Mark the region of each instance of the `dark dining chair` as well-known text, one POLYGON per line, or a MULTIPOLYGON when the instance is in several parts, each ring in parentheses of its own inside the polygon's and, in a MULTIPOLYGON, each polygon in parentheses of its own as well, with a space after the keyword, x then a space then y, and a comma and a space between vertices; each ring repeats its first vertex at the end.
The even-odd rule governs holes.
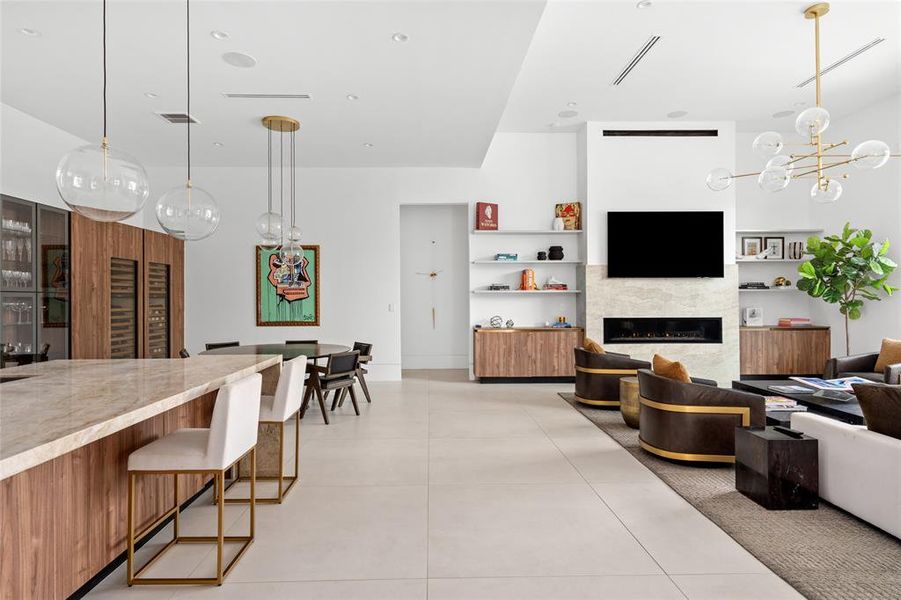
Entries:
POLYGON ((179 357, 183 359, 189 358, 190 356, 189 352, 184 348, 182 348, 179 352, 179 357))
POLYGON ((331 409, 334 410, 338 402, 345 394, 349 393, 356 413, 359 416, 359 409, 353 387, 359 362, 359 351, 353 351, 328 355, 328 361, 325 367, 315 367, 320 373, 318 387, 311 382, 307 389, 301 409, 301 417, 305 413, 312 395, 316 394, 325 423, 329 424, 323 393, 334 392, 333 400, 331 409))
POLYGON ((206 350, 212 350, 221 348, 232 347, 236 347, 241 344, 237 341, 232 342, 210 343, 205 343, 206 350))
MULTIPOLYGON (((364 376, 369 372, 365 369, 364 365, 372 360, 372 350, 373 344, 361 342, 354 342, 353 350, 360 353, 356 374, 356 378, 362 389, 367 403, 371 403, 371 398, 367 383, 364 376)), ((344 401, 343 396, 339 401, 338 406, 342 406, 344 401)))

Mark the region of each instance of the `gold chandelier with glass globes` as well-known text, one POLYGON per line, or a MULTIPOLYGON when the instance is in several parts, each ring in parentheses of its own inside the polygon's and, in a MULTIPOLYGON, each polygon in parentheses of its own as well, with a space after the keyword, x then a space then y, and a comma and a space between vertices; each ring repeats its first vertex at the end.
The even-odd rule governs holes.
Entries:
POLYGON ((774 131, 763 132, 756 137, 752 145, 754 153, 768 161, 762 171, 734 174, 724 168, 713 169, 707 176, 706 183, 711 190, 721 191, 730 187, 736 178, 757 177, 759 187, 768 192, 777 192, 786 188, 793 179, 815 179, 810 191, 811 197, 818 202, 827 203, 836 202, 844 190, 839 179, 846 179, 850 176, 835 169, 849 165, 861 170, 872 170, 883 166, 893 156, 887 143, 879 140, 868 140, 857 144, 849 154, 840 151, 849 144, 847 140, 829 142, 822 137, 830 122, 830 114, 821 104, 820 29, 820 18, 829 12, 829 3, 817 3, 804 10, 804 18, 814 20, 815 38, 815 67, 816 105, 805 110, 796 118, 795 129, 806 141, 797 145, 805 149, 798 153, 780 154, 785 146, 782 135, 774 131))

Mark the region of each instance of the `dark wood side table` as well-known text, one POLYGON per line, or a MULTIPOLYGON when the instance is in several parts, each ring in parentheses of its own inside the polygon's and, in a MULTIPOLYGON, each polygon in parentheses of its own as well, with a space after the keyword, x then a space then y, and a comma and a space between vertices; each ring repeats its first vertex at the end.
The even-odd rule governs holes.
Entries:
POLYGON ((780 432, 771 427, 761 428, 740 428, 736 429, 735 439, 736 465, 735 469, 736 489, 768 510, 801 510, 818 508, 818 441, 808 436, 796 438, 780 432))

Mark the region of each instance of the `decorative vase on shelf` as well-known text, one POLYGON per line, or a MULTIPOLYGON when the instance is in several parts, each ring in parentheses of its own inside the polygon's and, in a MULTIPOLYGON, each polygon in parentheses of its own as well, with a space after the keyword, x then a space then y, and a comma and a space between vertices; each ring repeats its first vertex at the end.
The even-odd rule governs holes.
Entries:
POLYGON ((543 251, 539 251, 538 253, 537 251, 537 260, 542 261, 543 261, 547 260, 547 252, 543 251))
POLYGON ((565 223, 563 217, 556 217, 553 221, 553 231, 563 231, 565 228, 565 223))
POLYGON ((564 258, 563 247, 561 246, 550 246, 548 253, 548 258, 551 260, 561 260, 564 258))
POLYGON ((788 245, 787 258, 793 260, 799 260, 803 258, 805 250, 805 246, 804 242, 790 242, 788 245))

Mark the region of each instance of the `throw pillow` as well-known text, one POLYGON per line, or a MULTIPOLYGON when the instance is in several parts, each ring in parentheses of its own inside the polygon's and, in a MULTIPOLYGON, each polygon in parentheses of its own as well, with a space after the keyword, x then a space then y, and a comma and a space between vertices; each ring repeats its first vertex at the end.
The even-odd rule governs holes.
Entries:
POLYGON ((901 340, 897 340, 886 338, 882 340, 881 349, 875 365, 875 371, 881 373, 884 371, 885 367, 897 363, 901 363, 901 340))
POLYGON ((588 337, 584 338, 583 347, 586 350, 590 352, 600 354, 604 354, 605 352, 604 348, 599 344, 593 340, 588 337))
POLYGON ((901 385, 875 384, 853 384, 852 386, 856 395, 866 421, 867 428, 872 431, 901 440, 901 385))
POLYGON ((653 372, 661 376, 685 383, 691 383, 691 379, 687 370, 681 362, 670 360, 657 354, 655 354, 652 360, 653 372))

